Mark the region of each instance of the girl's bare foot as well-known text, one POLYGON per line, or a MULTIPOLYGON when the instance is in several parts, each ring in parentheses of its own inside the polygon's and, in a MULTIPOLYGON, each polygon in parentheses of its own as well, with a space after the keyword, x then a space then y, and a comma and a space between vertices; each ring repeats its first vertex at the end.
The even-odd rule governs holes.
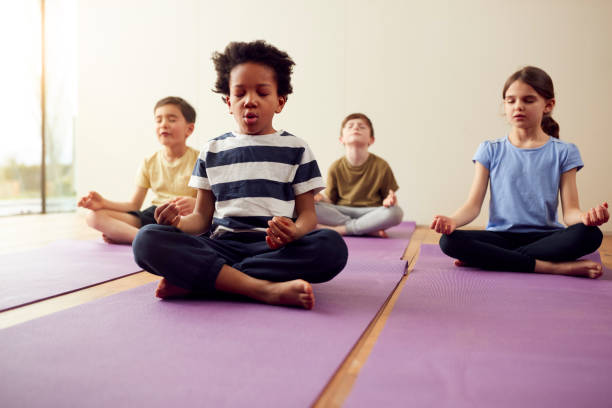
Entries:
POLYGON ((174 285, 170 283, 164 278, 162 278, 156 290, 155 295, 157 297, 164 299, 180 297, 183 297, 191 293, 191 291, 174 285))
POLYGON ((256 299, 270 304, 279 305, 286 305, 302 307, 306 309, 313 309, 315 301, 314 294, 310 283, 300 279, 284 282, 268 282, 255 297, 256 299))
POLYGON ((458 267, 463 267, 468 265, 464 262, 458 259, 457 258, 454 262, 454 265, 458 267))
POLYGON ((572 276, 585 277, 594 279, 599 278, 602 274, 602 268, 601 264, 588 260, 581 260, 555 263, 551 262, 536 260, 535 272, 565 275, 572 276))

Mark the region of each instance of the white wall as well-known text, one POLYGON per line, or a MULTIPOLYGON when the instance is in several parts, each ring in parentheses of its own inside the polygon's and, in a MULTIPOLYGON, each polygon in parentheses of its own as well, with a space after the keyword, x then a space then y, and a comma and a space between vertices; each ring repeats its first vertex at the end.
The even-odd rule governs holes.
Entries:
MULTIPOLYGON (((474 172, 471 158, 480 141, 504 136, 508 129, 502 116, 501 89, 507 76, 526 64, 544 68, 556 82, 557 106, 553 116, 561 125, 561 138, 578 144, 586 165, 577 176, 583 210, 604 200, 612 201, 612 186, 607 177, 612 173, 612 141, 607 132, 611 103, 612 29, 612 1, 545 0, 491 1, 312 0, 288 1, 262 0, 255 2, 110 0, 104 1, 79 1, 79 106, 77 124, 77 189, 80 194, 94 188, 113 199, 127 199, 133 191, 134 174, 141 159, 159 147, 153 131, 152 108, 157 99, 169 95, 179 95, 192 102, 198 113, 196 131, 190 142, 196 148, 206 140, 235 127, 219 95, 212 93, 215 76, 210 56, 214 50, 222 50, 229 41, 264 39, 289 53, 297 64, 293 79, 294 93, 274 124, 307 140, 317 156, 322 172, 344 151, 338 141, 340 122, 347 113, 363 111, 373 120, 377 139, 371 150, 390 162, 400 186, 399 197, 406 218, 428 225, 434 213, 450 213, 464 201, 474 172)), ((474 225, 485 225, 488 213, 486 204, 474 225)), ((612 223, 604 228, 612 233, 612 223)))

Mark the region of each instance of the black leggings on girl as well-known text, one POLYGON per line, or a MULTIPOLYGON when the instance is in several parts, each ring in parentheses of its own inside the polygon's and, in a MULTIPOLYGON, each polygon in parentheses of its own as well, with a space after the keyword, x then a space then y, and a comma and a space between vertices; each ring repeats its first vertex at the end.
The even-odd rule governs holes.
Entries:
POLYGON ((545 232, 519 232, 472 230, 457 230, 449 235, 441 235, 440 246, 444 253, 463 262, 468 266, 478 267, 483 269, 528 272, 533 272, 536 260, 555 262, 573 261, 598 249, 601 244, 603 235, 598 227, 589 226, 579 223, 564 229, 545 232))

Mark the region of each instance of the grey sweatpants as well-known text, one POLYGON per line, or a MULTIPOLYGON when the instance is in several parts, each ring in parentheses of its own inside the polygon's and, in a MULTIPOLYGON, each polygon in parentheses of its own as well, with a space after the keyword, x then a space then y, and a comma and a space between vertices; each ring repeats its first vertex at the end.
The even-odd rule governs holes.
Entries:
POLYGON ((357 207, 336 205, 322 202, 315 203, 315 208, 319 224, 334 226, 344 225, 347 231, 347 235, 362 235, 377 231, 386 229, 401 223, 403 216, 403 210, 398 206, 386 207, 382 206, 376 207, 357 207))

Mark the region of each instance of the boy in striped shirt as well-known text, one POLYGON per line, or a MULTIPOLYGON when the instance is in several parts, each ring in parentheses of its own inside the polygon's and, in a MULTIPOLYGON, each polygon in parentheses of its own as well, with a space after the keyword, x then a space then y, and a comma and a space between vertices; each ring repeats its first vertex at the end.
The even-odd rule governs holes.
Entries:
POLYGON ((285 131, 276 131, 272 124, 274 115, 281 112, 292 90, 290 76, 294 63, 286 53, 262 41, 248 43, 231 42, 222 53, 215 53, 213 59, 217 73, 216 92, 221 94, 237 124, 237 131, 226 133, 209 141, 199 155, 189 185, 198 189, 194 213, 182 217, 173 202, 157 207, 155 218, 158 224, 145 227, 138 234, 133 245, 136 260, 141 267, 163 277, 155 294, 161 298, 219 291, 241 294, 266 303, 296 306, 311 309, 314 305, 315 298, 310 284, 328 281, 341 271, 347 260, 347 248, 339 234, 331 230, 314 230, 317 220, 314 208, 314 194, 323 189, 323 181, 316 161, 306 142, 285 131))

